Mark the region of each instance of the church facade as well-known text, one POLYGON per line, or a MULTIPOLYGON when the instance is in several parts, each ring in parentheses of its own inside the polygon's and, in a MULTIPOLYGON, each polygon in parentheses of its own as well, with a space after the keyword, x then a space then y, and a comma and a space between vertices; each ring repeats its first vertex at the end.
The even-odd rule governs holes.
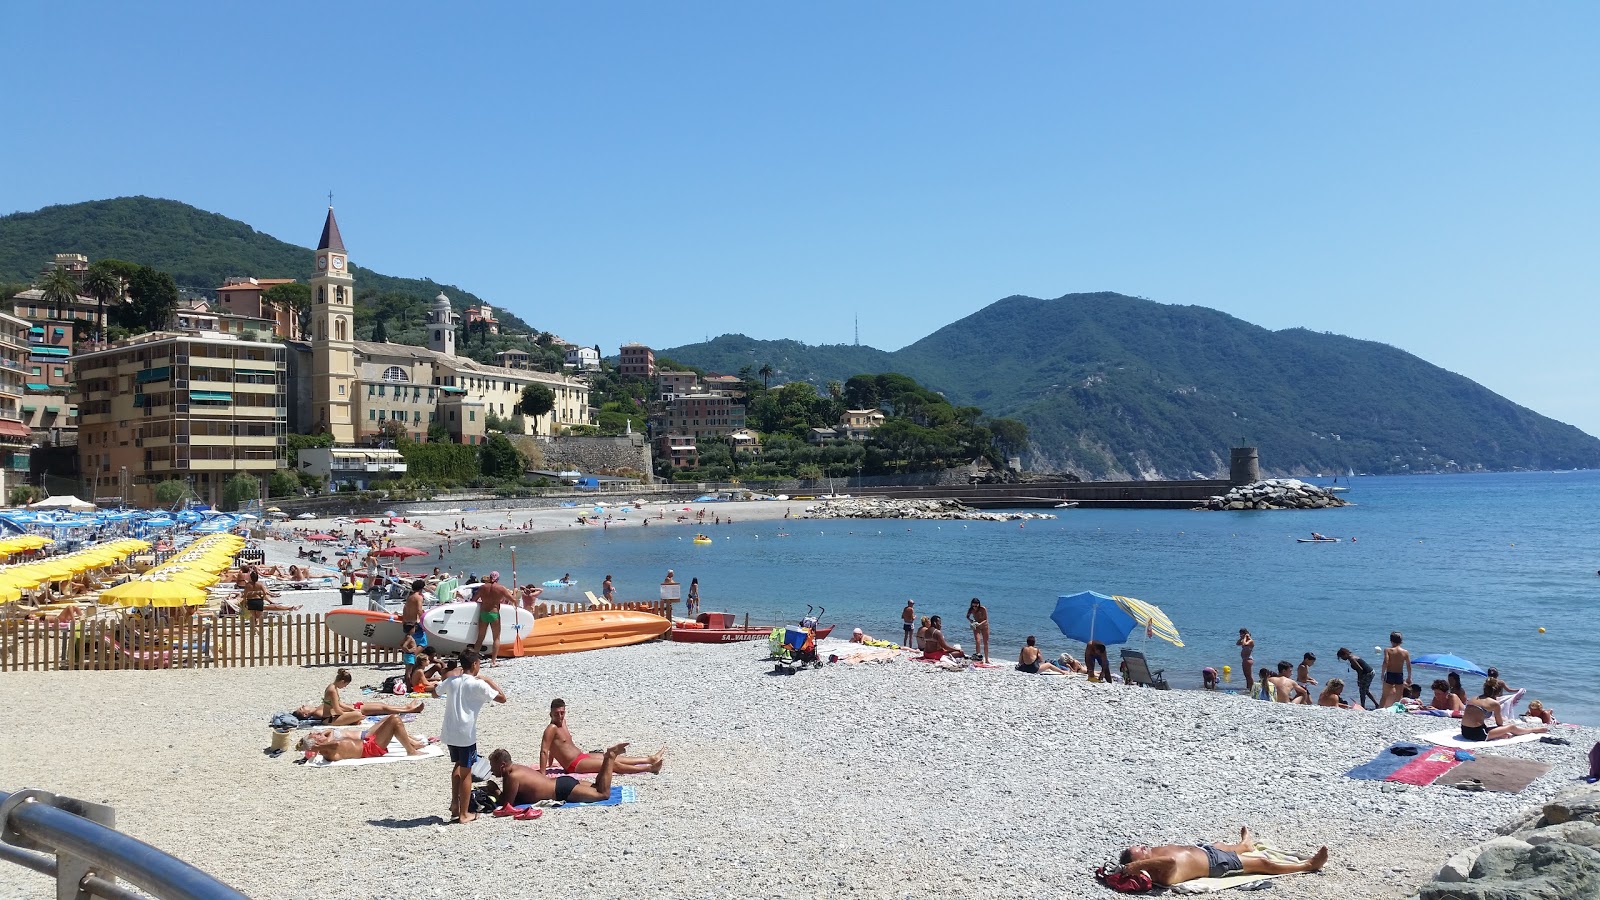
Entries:
POLYGON ((311 277, 312 311, 308 340, 288 342, 289 430, 298 433, 331 433, 336 446, 367 445, 396 430, 417 441, 425 440, 432 425, 443 424, 455 443, 479 444, 486 440, 489 416, 510 421, 527 385, 544 385, 555 399, 551 413, 524 419, 523 434, 549 437, 563 427, 589 424, 589 386, 568 376, 478 363, 456 354, 456 329, 461 319, 444 293, 435 298, 428 318, 428 347, 355 340, 354 281, 334 213, 330 206, 314 258, 315 271, 311 277))

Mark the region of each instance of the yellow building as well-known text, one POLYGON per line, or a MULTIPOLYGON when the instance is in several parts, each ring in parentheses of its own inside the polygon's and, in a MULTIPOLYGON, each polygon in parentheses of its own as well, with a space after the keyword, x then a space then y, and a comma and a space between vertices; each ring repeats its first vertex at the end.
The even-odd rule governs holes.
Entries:
POLYGON ((154 332, 73 358, 80 416, 79 451, 81 471, 95 496, 121 495, 125 482, 130 503, 152 504, 154 485, 170 478, 185 480, 203 500, 215 504, 222 500, 222 484, 240 472, 263 478, 285 465, 286 416, 285 349, 281 344, 242 340, 230 335, 154 332))
POLYGON ((26 371, 30 350, 30 323, 22 318, 0 313, 0 503, 7 502, 6 492, 15 485, 24 483, 30 467, 31 429, 21 421, 21 409, 25 392, 26 371))
POLYGON ((315 272, 309 282, 312 294, 311 337, 312 357, 311 376, 311 432, 331 433, 336 446, 350 446, 356 441, 354 402, 355 381, 354 336, 354 280, 349 271, 349 261, 331 205, 315 253, 315 272))

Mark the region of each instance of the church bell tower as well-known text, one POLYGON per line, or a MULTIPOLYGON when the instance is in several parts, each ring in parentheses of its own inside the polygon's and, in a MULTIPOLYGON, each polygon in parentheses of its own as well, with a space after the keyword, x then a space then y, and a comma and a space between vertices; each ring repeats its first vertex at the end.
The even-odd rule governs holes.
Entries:
POLYGON ((315 253, 315 271, 310 280, 312 295, 312 409, 309 417, 312 432, 326 432, 332 435, 336 446, 352 446, 356 440, 353 405, 356 382, 354 335, 354 286, 347 255, 331 205, 315 253))

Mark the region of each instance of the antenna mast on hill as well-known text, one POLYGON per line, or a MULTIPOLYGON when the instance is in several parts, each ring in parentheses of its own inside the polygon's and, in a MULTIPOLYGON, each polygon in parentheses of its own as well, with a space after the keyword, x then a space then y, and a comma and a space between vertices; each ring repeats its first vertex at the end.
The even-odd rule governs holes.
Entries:
POLYGON ((855 321, 854 342, 855 346, 859 346, 859 315, 855 315, 855 321))

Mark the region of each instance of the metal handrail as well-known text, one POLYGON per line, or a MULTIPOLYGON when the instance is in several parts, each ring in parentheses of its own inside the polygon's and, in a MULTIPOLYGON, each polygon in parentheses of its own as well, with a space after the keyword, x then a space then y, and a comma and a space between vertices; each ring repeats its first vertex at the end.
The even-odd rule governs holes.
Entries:
POLYGON ((0 792, 0 861, 12 862, 58 879, 57 897, 100 897, 109 900, 134 900, 138 895, 114 883, 120 877, 155 897, 170 900, 247 900, 246 895, 195 867, 108 826, 111 819, 110 809, 29 789, 15 794, 0 792), (106 825, 84 816, 106 819, 106 825))

